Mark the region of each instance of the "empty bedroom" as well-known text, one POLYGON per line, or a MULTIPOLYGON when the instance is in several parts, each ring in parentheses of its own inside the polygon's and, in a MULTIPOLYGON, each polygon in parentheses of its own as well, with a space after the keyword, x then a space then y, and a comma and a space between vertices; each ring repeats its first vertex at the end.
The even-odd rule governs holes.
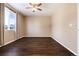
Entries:
POLYGON ((74 56, 78 55, 77 52, 78 52, 77 45, 77 30, 76 32, 77 26, 77 4, 75 3, 0 3, 0 56, 74 56))

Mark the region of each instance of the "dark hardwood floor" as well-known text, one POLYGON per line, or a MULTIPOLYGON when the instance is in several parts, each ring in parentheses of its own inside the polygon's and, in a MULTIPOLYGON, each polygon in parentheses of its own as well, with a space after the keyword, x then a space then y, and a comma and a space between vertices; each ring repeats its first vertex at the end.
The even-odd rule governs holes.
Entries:
POLYGON ((49 37, 26 37, 28 38, 23 38, 16 41, 5 46, 1 47, 0 48, 0 56, 74 56, 74 54, 73 54, 65 48, 58 43, 53 39, 49 37))

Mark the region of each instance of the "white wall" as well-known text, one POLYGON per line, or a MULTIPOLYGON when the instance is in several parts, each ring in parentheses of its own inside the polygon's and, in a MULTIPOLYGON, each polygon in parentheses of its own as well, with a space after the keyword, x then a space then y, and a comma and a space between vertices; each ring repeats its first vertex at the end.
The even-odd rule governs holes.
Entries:
POLYGON ((60 5, 56 6, 57 9, 55 11, 54 16, 52 16, 52 31, 51 29, 52 33, 52 38, 53 38, 64 46, 71 51, 76 54, 77 54, 77 33, 76 29, 77 23, 77 16, 76 18, 77 14, 77 11, 76 13, 77 9, 76 6, 77 8, 76 4, 58 4, 60 5))
POLYGON ((51 17, 49 16, 29 16, 31 17, 26 17, 25 19, 26 25, 25 29, 26 27, 26 37, 50 37, 51 33, 51 17))
POLYGON ((78 45, 76 46, 78 46, 77 50, 78 48, 78 57, 79 55, 79 3, 77 9, 78 7, 78 11, 76 12, 78 12, 77 17, 78 18, 77 21, 77 39, 78 43, 77 41, 78 45))
POLYGON ((25 18, 22 14, 18 13, 17 18, 18 16, 17 20, 18 20, 17 26, 18 24, 17 29, 17 33, 18 39, 24 37, 25 35, 25 18))

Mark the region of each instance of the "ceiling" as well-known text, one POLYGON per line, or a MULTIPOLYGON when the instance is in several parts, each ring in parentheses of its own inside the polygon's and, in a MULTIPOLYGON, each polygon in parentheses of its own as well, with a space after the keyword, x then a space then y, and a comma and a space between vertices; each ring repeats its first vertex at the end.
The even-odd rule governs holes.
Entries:
POLYGON ((38 11, 38 9, 36 12, 32 12, 32 9, 27 9, 24 7, 29 7, 30 6, 29 3, 8 3, 18 11, 24 15, 27 16, 51 16, 53 13, 55 9, 55 5, 57 4, 53 3, 42 3, 41 7, 39 7, 43 10, 42 11, 38 11))

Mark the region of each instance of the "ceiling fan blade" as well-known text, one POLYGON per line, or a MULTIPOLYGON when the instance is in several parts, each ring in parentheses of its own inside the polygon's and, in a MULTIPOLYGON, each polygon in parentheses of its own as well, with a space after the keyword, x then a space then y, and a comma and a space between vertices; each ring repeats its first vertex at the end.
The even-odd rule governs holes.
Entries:
POLYGON ((42 5, 42 3, 40 3, 37 5, 38 7, 42 5))
POLYGON ((30 9, 32 7, 25 7, 26 9, 30 9))
POLYGON ((37 9, 37 10, 42 11, 42 9, 38 8, 37 9))

